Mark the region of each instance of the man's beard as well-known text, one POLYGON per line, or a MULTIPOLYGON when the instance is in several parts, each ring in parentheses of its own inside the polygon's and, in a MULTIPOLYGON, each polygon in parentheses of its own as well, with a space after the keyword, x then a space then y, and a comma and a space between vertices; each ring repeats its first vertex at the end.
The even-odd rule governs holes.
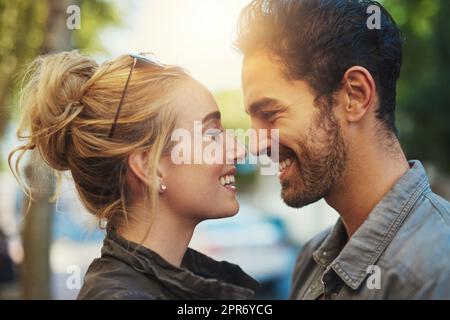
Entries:
POLYGON ((299 137, 297 144, 296 151, 284 147, 280 144, 280 158, 283 159, 284 155, 293 156, 296 160, 291 164, 290 175, 286 180, 282 181, 282 190, 281 195, 285 203, 290 207, 299 208, 315 202, 328 195, 342 177, 344 171, 346 166, 347 154, 347 150, 346 145, 341 133, 341 128, 330 107, 323 106, 319 106, 317 113, 309 130, 306 136, 299 137))

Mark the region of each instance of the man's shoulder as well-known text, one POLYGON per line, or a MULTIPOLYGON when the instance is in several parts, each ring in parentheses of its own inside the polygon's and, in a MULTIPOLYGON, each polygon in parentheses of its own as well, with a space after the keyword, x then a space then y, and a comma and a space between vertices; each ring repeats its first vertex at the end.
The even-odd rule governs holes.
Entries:
POLYGON ((437 194, 431 192, 425 195, 425 196, 433 207, 436 213, 439 214, 440 218, 442 219, 444 224, 449 228, 450 228, 450 202, 445 199, 437 194))
POLYGON ((448 267, 450 264, 450 203, 441 197, 435 194, 430 192, 420 201, 416 205, 394 238, 381 257, 379 263, 395 274, 395 277, 404 279, 404 281, 415 285, 421 287, 430 282, 430 279, 449 278, 448 267))
MULTIPOLYGON (((401 257, 403 252, 410 252, 412 258, 432 259, 435 261, 439 261, 443 259, 450 263, 450 203, 446 200, 436 194, 431 192, 426 194, 422 201, 418 202, 402 226, 399 230, 390 247, 392 255, 401 257)), ((425 265, 431 265, 425 260, 421 262, 425 265)))

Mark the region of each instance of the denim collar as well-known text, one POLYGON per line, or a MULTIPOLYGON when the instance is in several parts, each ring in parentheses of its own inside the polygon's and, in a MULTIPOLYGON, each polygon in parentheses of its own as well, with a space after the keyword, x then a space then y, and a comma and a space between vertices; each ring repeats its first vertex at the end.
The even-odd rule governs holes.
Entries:
POLYGON ((396 234, 411 211, 418 198, 425 193, 431 192, 428 179, 421 163, 415 160, 409 162, 410 168, 396 183, 392 189, 387 193, 375 207, 361 226, 345 245, 347 234, 341 218, 337 223, 321 245, 313 254, 313 258, 319 265, 333 269, 340 278, 350 287, 354 290, 358 289, 368 274, 368 268, 376 263, 396 234))
POLYGON ((165 260, 157 253, 143 246, 127 240, 119 235, 114 229, 108 228, 104 243, 102 250, 102 256, 111 256, 125 262, 138 272, 157 279, 161 283, 182 298, 191 299, 228 299, 232 297, 235 299, 250 299, 254 297, 256 291, 260 289, 259 283, 244 272, 239 266, 223 261, 219 262, 205 255, 188 247, 180 267, 173 266, 165 260))

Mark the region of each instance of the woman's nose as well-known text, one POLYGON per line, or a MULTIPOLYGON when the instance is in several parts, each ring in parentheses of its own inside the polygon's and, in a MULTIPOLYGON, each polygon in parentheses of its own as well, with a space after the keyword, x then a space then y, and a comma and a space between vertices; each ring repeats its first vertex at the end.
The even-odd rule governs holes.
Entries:
POLYGON ((236 155, 234 161, 237 162, 246 158, 247 152, 245 145, 237 140, 238 139, 234 138, 235 139, 236 151, 236 155))

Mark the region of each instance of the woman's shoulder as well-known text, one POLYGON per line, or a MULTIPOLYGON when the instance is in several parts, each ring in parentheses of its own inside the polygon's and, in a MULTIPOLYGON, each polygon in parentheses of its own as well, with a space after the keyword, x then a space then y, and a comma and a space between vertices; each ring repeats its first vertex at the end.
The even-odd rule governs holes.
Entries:
POLYGON ((131 266, 124 262, 111 257, 102 257, 94 260, 89 267, 85 275, 83 285, 77 297, 78 300, 152 300, 156 299, 149 289, 151 286, 151 280, 133 269, 131 266))
POLYGON ((86 273, 83 286, 77 299, 251 299, 259 288, 259 284, 238 266, 224 261, 217 261, 188 247, 180 267, 171 265, 158 254, 150 249, 127 241, 114 234, 109 234, 104 241, 101 257, 93 261, 86 273))

